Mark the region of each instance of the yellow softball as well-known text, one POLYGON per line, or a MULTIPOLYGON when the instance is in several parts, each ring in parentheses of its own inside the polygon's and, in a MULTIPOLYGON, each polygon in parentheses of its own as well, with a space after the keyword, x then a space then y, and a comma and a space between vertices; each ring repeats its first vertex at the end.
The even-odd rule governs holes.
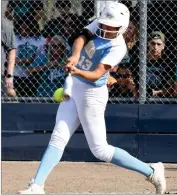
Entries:
POLYGON ((54 92, 53 97, 56 103, 57 102, 58 103, 64 101, 65 100, 64 97, 64 88, 59 88, 54 92))

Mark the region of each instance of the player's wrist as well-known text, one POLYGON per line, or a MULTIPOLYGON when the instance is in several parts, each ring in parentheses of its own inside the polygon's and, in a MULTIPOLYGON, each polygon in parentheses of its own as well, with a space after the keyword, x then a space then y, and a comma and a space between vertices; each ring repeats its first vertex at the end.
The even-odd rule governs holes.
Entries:
POLYGON ((80 56, 80 52, 75 51, 75 52, 72 53, 72 55, 75 59, 79 60, 80 56))
POLYGON ((82 76, 82 70, 78 69, 77 69, 75 73, 76 75, 81 76, 82 76))

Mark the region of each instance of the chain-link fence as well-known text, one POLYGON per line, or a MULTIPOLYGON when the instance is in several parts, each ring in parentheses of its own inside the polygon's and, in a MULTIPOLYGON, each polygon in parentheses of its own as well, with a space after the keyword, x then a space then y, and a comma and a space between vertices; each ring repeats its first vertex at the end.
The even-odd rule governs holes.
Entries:
MULTIPOLYGON (((5 17, 13 23, 17 43, 16 62, 13 74, 14 89, 9 89, 7 95, 2 92, 2 100, 6 102, 53 102, 53 93, 58 88, 63 87, 65 76, 64 66, 66 59, 71 55, 71 48, 68 43, 68 40, 71 35, 78 32, 85 26, 92 22, 100 13, 105 5, 105 1, 87 0, 45 0, 41 1, 23 0, 2 1, 5 5, 5 17)), ((129 7, 131 13, 130 24, 124 36, 127 44, 128 52, 120 64, 118 70, 116 67, 110 74, 110 82, 114 84, 109 85, 110 102, 115 103, 177 103, 177 43, 176 39, 177 23, 177 4, 175 0, 162 1, 158 0, 140 0, 126 0, 120 1, 129 7)), ((2 91, 7 81, 8 80, 2 78, 2 91)))

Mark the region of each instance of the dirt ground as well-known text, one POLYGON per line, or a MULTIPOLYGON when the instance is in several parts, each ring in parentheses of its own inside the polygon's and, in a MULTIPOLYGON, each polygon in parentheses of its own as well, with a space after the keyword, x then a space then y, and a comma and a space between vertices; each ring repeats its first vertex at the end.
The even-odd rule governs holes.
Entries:
MULTIPOLYGON (((82 163, 61 162, 55 167, 53 171, 49 176, 46 182, 45 189, 46 193, 86 193, 138 193, 143 193, 147 194, 151 193, 155 193, 155 189, 149 182, 145 181, 145 177, 134 172, 129 171, 107 163, 90 163, 80 162, 82 163)), ((24 189, 27 185, 28 181, 33 177, 37 169, 39 162, 2 162, 2 184, 2 194, 12 194, 16 193, 20 190, 24 189)), ((166 169, 167 187, 168 187, 167 192, 172 193, 177 193, 177 164, 165 164, 166 169)))

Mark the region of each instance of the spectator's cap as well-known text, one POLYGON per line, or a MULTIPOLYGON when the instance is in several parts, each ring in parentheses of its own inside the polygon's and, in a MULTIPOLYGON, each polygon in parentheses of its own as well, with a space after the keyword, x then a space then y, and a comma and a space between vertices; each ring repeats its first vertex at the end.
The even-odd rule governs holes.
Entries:
POLYGON ((165 41, 165 35, 160 31, 154 31, 150 34, 149 39, 150 40, 157 39, 161 39, 164 43, 165 41))

